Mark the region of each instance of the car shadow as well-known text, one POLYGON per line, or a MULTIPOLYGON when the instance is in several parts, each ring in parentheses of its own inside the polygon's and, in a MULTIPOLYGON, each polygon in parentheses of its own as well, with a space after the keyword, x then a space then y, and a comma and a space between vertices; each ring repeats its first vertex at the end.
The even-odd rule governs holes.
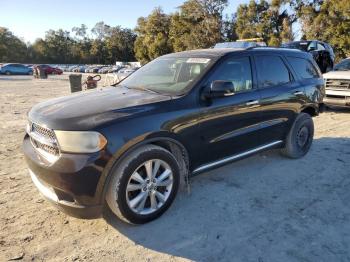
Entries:
POLYGON ((350 138, 324 138, 315 139, 310 152, 303 158, 296 160, 283 158, 276 150, 264 152, 257 155, 200 175, 191 179, 191 193, 187 194, 185 190, 180 191, 172 206, 162 217, 150 223, 139 226, 132 226, 115 219, 109 210, 105 212, 105 219, 113 227, 138 245, 166 254, 198 261, 302 261, 341 261, 349 257, 350 252, 346 242, 350 241, 349 235, 344 233, 345 228, 350 228, 350 175, 350 138), (331 233, 328 225, 332 225, 331 233))

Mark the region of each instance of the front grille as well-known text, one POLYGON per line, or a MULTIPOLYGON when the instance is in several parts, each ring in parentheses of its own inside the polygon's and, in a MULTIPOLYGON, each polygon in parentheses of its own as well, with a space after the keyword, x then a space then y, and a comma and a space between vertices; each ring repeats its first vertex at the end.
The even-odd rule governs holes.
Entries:
POLYGON ((54 132, 50 129, 40 126, 34 123, 32 123, 32 132, 36 133, 41 136, 45 138, 47 138, 51 140, 51 141, 55 141, 56 139, 54 132))
POLYGON ((41 143, 40 142, 35 140, 36 139, 31 138, 32 144, 36 147, 34 148, 40 149, 50 154, 55 156, 59 155, 59 151, 57 146, 52 146, 41 143))
POLYGON ((326 82, 326 87, 327 89, 342 90, 350 89, 350 79, 327 79, 326 82))
POLYGON ((57 157, 60 153, 58 148, 57 141, 54 131, 48 128, 39 125, 35 123, 29 122, 28 127, 29 127, 27 131, 30 137, 31 142, 35 149, 37 149, 40 154, 47 158, 57 157))

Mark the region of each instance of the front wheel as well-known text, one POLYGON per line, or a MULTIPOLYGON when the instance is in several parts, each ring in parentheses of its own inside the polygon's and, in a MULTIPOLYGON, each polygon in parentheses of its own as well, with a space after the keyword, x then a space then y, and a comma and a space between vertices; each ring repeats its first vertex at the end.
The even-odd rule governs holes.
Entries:
POLYGON ((285 143, 285 147, 281 151, 282 154, 290 158, 294 158, 295 159, 303 157, 309 150, 311 146, 313 140, 314 132, 314 126, 313 121, 310 115, 305 113, 300 113, 296 119, 291 129, 288 134, 285 143))
POLYGON ((107 191, 106 198, 106 202, 114 214, 121 219, 129 223, 138 224, 146 223, 159 217, 169 208, 177 193, 180 179, 180 168, 174 156, 168 151, 159 146, 151 145, 147 145, 139 148, 129 154, 113 169, 107 191))

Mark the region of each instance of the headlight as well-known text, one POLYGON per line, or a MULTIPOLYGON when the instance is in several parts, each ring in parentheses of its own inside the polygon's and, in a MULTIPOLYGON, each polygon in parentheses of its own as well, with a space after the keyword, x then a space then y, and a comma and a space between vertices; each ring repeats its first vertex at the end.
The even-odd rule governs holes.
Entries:
POLYGON ((56 130, 55 133, 59 146, 59 147, 62 152, 81 153, 92 153, 97 152, 103 149, 107 142, 106 138, 98 132, 90 131, 60 131, 56 130))

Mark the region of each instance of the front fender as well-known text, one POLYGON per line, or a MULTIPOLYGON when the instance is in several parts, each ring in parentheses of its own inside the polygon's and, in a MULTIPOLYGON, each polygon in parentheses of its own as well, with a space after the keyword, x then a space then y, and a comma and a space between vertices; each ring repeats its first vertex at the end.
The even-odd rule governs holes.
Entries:
POLYGON ((99 180, 97 187, 96 192, 100 197, 100 203, 103 204, 108 184, 111 177, 110 175, 113 168, 119 164, 128 154, 130 152, 143 145, 158 142, 171 142, 177 144, 183 151, 188 158, 188 153, 186 148, 180 140, 181 139, 174 134, 166 131, 158 131, 160 132, 147 133, 136 137, 130 140, 112 154, 111 154, 106 166, 105 167, 99 180))

